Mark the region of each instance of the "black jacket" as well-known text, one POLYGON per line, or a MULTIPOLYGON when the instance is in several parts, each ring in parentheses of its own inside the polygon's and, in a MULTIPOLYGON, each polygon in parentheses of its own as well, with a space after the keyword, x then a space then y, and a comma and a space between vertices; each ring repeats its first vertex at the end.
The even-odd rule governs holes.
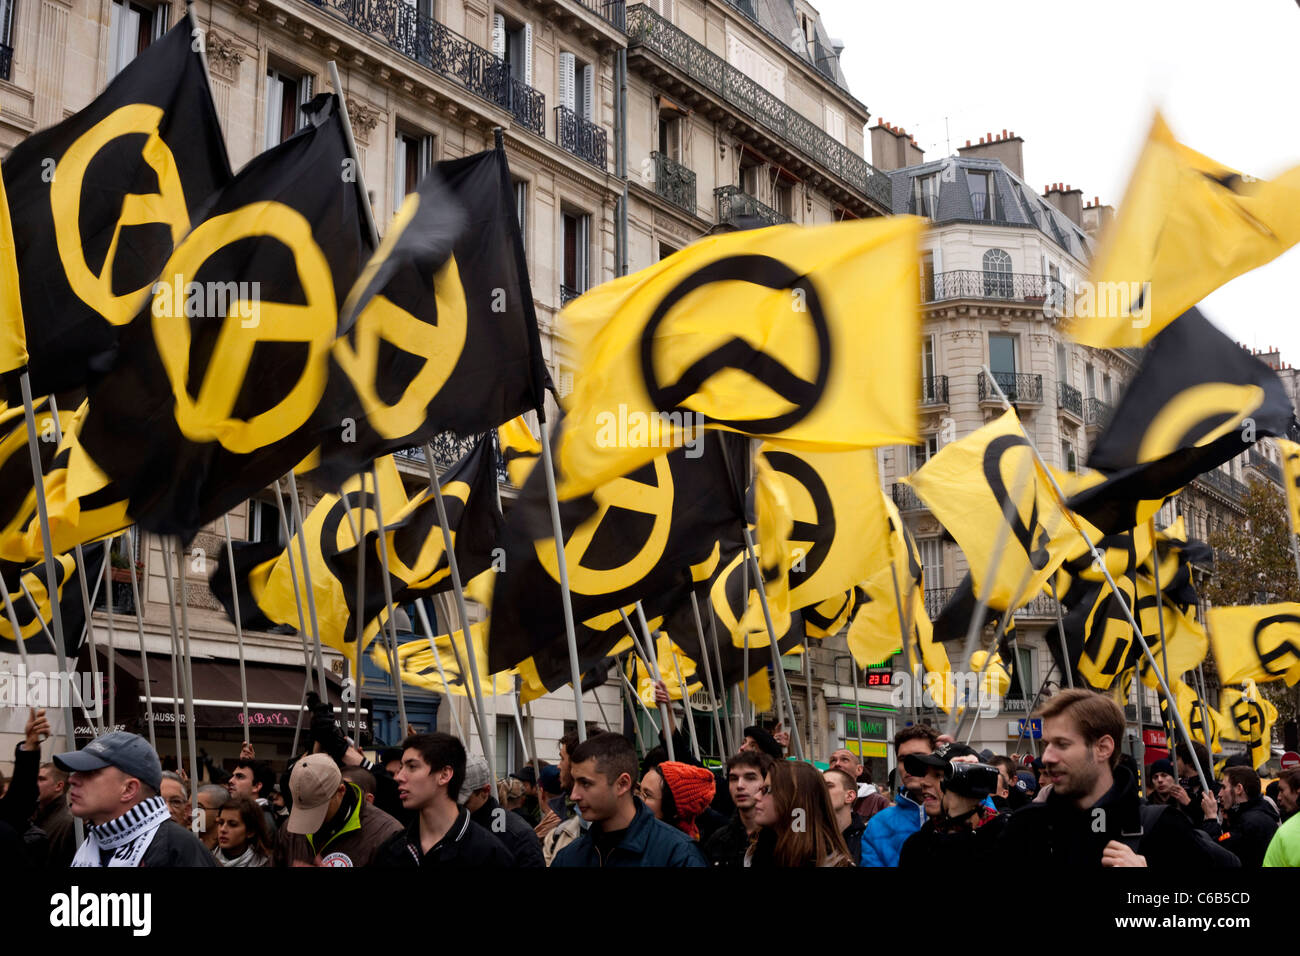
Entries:
POLYGON ((513 856, 515 867, 530 867, 545 868, 545 861, 540 840, 533 829, 519 815, 505 811, 493 797, 489 796, 487 802, 470 816, 473 822, 482 827, 498 839, 513 856))
POLYGON ((717 867, 743 867, 749 838, 737 811, 727 823, 702 842, 701 849, 711 865, 717 867))
POLYGON ((856 867, 861 858, 861 849, 862 837, 866 827, 866 820, 860 815, 852 812, 850 825, 842 833, 851 859, 856 867))
POLYGON ((457 818, 443 838, 425 854, 421 848, 418 817, 404 830, 395 834, 379 847, 372 865, 379 867, 402 868, 425 867, 467 868, 510 867, 514 865, 514 860, 509 850, 496 836, 471 820, 468 811, 460 806, 457 818))
POLYGON ((916 868, 927 869, 931 872, 972 873, 984 868, 994 859, 998 839, 1010 815, 980 808, 981 820, 975 828, 967 825, 939 827, 933 817, 927 819, 921 829, 907 838, 901 847, 898 868, 916 868))
POLYGON ((1202 829, 1239 858, 1243 868, 1260 868, 1269 844, 1279 825, 1278 812, 1261 796, 1233 806, 1226 811, 1227 820, 1222 827, 1216 820, 1208 820, 1202 824, 1202 829))
POLYGON ((1215 856, 1196 838, 1194 829, 1184 815, 1163 811, 1149 831, 1142 831, 1140 803, 1133 775, 1123 766, 1114 769, 1114 785, 1091 807, 1081 810, 1069 799, 1052 792, 1043 803, 1029 804, 1009 816, 997 843, 997 861, 1004 866, 1028 867, 1028 872, 1062 869, 1085 869, 1099 866, 1105 846, 1113 840, 1125 843, 1145 857, 1149 867, 1203 869, 1215 866, 1215 856))
MULTIPOLYGON (((216 867, 217 863, 211 852, 191 831, 169 818, 162 823, 146 851, 139 865, 143 868, 216 867)), ((112 854, 112 850, 101 850, 101 856, 105 864, 112 854)))
POLYGON ((66 797, 61 795, 36 811, 31 821, 47 834, 48 841, 47 868, 54 869, 68 867, 76 851, 75 830, 75 822, 67 806, 66 797))
POLYGON ((0 799, 0 820, 8 824, 19 834, 25 833, 32 815, 36 812, 38 804, 38 787, 37 780, 41 755, 38 750, 27 751, 21 743, 15 747, 13 771, 7 792, 0 799))

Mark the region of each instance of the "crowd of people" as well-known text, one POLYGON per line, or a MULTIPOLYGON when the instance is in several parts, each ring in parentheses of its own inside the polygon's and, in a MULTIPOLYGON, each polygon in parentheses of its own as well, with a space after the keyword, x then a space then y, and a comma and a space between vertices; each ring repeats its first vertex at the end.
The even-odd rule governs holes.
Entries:
POLYGON ((575 730, 561 738, 557 764, 531 765, 494 784, 487 762, 447 733, 413 733, 371 762, 341 734, 327 704, 311 700, 312 723, 305 750, 279 774, 246 744, 231 772, 204 761, 209 781, 191 790, 187 774, 166 769, 147 739, 121 730, 101 735, 81 749, 41 762, 42 742, 51 730, 43 711, 32 711, 0 804, 0 865, 59 868, 71 866, 216 867, 358 866, 387 867, 900 867, 905 869, 996 864, 1058 868, 1120 867, 1202 868, 1300 866, 1300 770, 1285 771, 1265 790, 1255 769, 1230 760, 1209 789, 1200 786, 1197 766, 1209 773, 1210 755, 1197 743, 1146 767, 1145 789, 1132 760, 1120 754, 1125 715, 1110 698, 1084 690, 1066 690, 1042 705, 1043 751, 1031 760, 976 751, 923 725, 906 725, 892 740, 898 773, 894 795, 872 784, 854 753, 837 749, 825 771, 786 756, 781 739, 761 726, 746 727, 742 748, 715 771, 694 762, 678 733, 673 760, 662 743, 639 761, 632 743, 619 733, 595 731, 580 741, 575 730))

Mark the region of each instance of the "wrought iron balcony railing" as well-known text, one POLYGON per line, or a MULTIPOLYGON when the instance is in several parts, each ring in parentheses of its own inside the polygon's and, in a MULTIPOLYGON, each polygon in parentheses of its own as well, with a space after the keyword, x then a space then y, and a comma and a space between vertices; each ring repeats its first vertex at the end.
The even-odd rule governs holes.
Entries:
POLYGON ((11 77, 12 57, 13 51, 12 47, 4 44, 0 44, 0 79, 8 81, 11 77))
POLYGON ((1239 501, 1244 497, 1248 490, 1243 483, 1215 468, 1198 476, 1197 480, 1235 501, 1239 501))
POLYGON ((945 374, 922 379, 920 405, 945 405, 949 403, 948 392, 948 378, 945 374))
MULTIPOLYGON (((1041 403, 1043 399, 1042 392, 1042 378, 1041 374, 992 372, 994 379, 1011 403, 1041 403)), ((982 402, 987 401, 998 401, 997 391, 981 371, 978 375, 978 400, 982 402)))
POLYGON ((655 193, 692 215, 696 213, 696 175, 694 171, 658 151, 653 151, 651 155, 655 170, 655 193))
POLYGON ((922 302, 933 302, 961 298, 981 298, 1053 306, 1063 311, 1071 298, 1062 282, 1049 276, 1029 274, 989 272, 978 270, 956 270, 923 276, 921 286, 922 302))
POLYGON ((462 86, 473 94, 510 112, 523 127, 539 135, 545 135, 545 98, 543 94, 510 75, 509 64, 450 29, 403 0, 304 0, 349 24, 362 33, 381 39, 398 52, 462 86))
POLYGON ((932 620, 938 616, 944 607, 958 589, 954 588, 927 588, 924 593, 924 598, 927 614, 932 620))
POLYGON ((1049 595, 1039 594, 1022 607, 1013 612, 1017 616, 1055 618, 1057 611, 1057 601, 1049 595))
POLYGON ((554 111, 556 118, 556 140, 558 145, 594 166, 603 171, 607 169, 608 158, 606 129, 588 120, 565 106, 557 106, 554 111))
POLYGON ((718 222, 736 225, 749 225, 754 220, 760 221, 765 225, 774 225, 790 223, 791 219, 734 186, 724 186, 714 189, 718 207, 718 222))
POLYGON ((644 47, 684 72, 718 96, 733 108, 794 147, 813 163, 831 171, 883 209, 888 211, 892 204, 892 184, 888 177, 762 86, 729 64, 719 56, 643 4, 635 4, 628 11, 629 48, 644 47))
POLYGON ((626 32, 626 0, 574 0, 580 5, 596 13, 620 31, 626 32))
POLYGON ((1112 406, 1103 400, 1095 398, 1089 398, 1084 401, 1084 419, 1087 426, 1102 428, 1106 427, 1110 420, 1113 410, 1112 406))
POLYGON ((1083 419, 1083 401, 1081 392, 1077 389, 1064 382, 1058 382, 1058 407, 1073 414, 1078 418, 1083 419))
POLYGON ((900 482, 896 482, 892 486, 891 495, 895 505, 900 512, 928 510, 926 506, 919 498, 911 487, 900 482))
POLYGON ((561 284, 560 289, 560 305, 562 307, 582 295, 580 290, 561 284))
MULTIPOLYGON (((458 437, 451 433, 445 432, 433 437, 429 444, 433 450, 433 459, 436 467, 443 470, 450 468, 471 451, 481 436, 458 437)), ((493 447, 498 483, 510 485, 503 460, 499 450, 495 429, 491 434, 491 442, 493 447)), ((415 446, 394 452, 396 456, 415 462, 423 463, 428 461, 424 446, 415 446)))
POLYGON ((1250 466, 1278 484, 1283 484, 1283 474, 1280 467, 1257 452, 1251 450, 1248 461, 1250 466))

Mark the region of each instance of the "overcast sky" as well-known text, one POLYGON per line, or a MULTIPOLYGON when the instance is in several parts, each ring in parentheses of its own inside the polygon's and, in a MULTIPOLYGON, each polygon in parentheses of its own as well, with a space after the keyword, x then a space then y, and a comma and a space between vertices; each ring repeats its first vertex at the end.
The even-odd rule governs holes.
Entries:
MULTIPOLYGON (((1024 140, 1025 180, 1039 192, 1046 183, 1064 182, 1117 207, 1156 108, 1162 109, 1175 135, 1188 146, 1241 171, 1266 179, 1300 162, 1300 7, 1295 0, 1109 0, 1037 2, 1006 0, 981 5, 964 0, 928 0, 923 4, 878 3, 865 0, 814 0, 829 34, 846 43, 841 62, 851 91, 872 113, 871 126, 881 119, 908 130, 932 160, 990 132, 1013 131, 1024 140)), ((1246 345, 1281 347, 1284 360, 1300 366, 1300 250, 1299 246, 1270 264, 1230 282, 1202 303, 1206 316, 1246 345)))

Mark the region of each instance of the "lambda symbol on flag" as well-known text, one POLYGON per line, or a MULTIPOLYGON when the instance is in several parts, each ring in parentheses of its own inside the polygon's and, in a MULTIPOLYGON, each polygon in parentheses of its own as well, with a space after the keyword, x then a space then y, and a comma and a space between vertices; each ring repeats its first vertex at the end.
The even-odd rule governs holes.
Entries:
POLYGON ((1253 646, 1260 665, 1268 674, 1281 676, 1295 668, 1300 661, 1300 647, 1286 635, 1300 634, 1300 617, 1294 614, 1284 613, 1265 618, 1257 623, 1252 633, 1253 646), (1264 632, 1271 627, 1284 627, 1284 634, 1276 639, 1277 643, 1269 650, 1265 650, 1264 632), (1275 661, 1284 661, 1283 666, 1273 666, 1275 661))
POLYGON ((828 320, 819 296, 809 277, 797 273, 780 260, 764 255, 738 255, 715 260, 685 278, 663 297, 643 329, 640 348, 642 373, 650 399, 659 410, 667 412, 691 410, 704 413, 713 423, 750 433, 767 434, 784 431, 809 415, 827 388, 831 364, 831 340, 828 320), (709 284, 741 282, 778 291, 785 290, 801 295, 805 309, 791 309, 791 315, 806 316, 816 341, 816 370, 810 381, 788 367, 784 362, 736 337, 676 370, 676 381, 670 384, 661 380, 658 367, 666 363, 662 343, 656 343, 659 328, 680 301, 709 284), (764 418, 724 419, 710 415, 707 408, 686 409, 682 403, 697 393, 707 393, 710 380, 730 372, 756 378, 768 389, 793 406, 789 411, 764 418))
POLYGON ((795 519, 788 535, 789 542, 803 549, 802 568, 790 570, 790 584, 792 589, 813 576, 821 567, 829 554, 835 535, 835 515, 832 501, 826 484, 811 465, 796 455, 767 448, 763 453, 772 468, 796 481, 806 493, 813 506, 813 514, 807 515, 800 502, 792 499, 791 504, 795 519))
POLYGON ((984 474, 993 495, 1004 515, 1010 510, 1010 530, 1025 551, 1033 568, 1038 571, 1045 567, 1050 557, 1047 548, 1049 537, 1047 531, 1038 521, 1038 497, 1036 491, 1036 477, 1031 470, 1025 475, 1025 489, 1017 491, 1022 498, 1029 492, 1032 505, 1027 525, 1022 519, 1018 502, 1011 502, 1011 508, 1006 508, 1010 497, 1001 472, 1002 461, 1007 452, 1016 447, 1022 447, 1027 455, 1032 453, 1025 438, 1018 435, 1004 435, 991 440, 984 455, 984 474))

